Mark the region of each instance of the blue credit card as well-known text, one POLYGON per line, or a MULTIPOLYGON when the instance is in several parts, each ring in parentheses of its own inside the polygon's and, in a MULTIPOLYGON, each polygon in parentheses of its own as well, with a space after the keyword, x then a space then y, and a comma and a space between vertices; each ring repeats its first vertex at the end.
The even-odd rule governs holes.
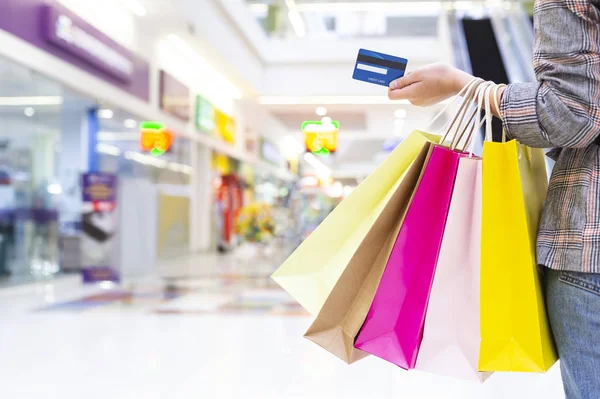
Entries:
POLYGON ((358 55, 353 75, 353 79, 384 86, 388 86, 394 80, 404 76, 408 60, 406 59, 364 49, 360 49, 358 55))

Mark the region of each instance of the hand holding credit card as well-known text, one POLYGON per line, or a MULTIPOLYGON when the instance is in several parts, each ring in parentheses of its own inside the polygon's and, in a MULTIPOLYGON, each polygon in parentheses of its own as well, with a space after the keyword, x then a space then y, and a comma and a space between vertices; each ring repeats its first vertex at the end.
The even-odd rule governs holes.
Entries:
POLYGON ((358 55, 353 75, 353 79, 388 87, 390 83, 394 80, 404 76, 408 60, 406 59, 364 49, 360 49, 358 55))

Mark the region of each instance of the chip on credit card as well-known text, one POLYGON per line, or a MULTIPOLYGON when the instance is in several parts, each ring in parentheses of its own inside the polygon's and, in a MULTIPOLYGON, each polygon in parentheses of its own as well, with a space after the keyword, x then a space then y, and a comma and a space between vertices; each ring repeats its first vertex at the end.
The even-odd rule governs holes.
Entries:
POLYGON ((353 79, 384 86, 388 86, 394 80, 404 76, 408 60, 406 59, 364 49, 360 49, 358 55, 353 75, 353 79))

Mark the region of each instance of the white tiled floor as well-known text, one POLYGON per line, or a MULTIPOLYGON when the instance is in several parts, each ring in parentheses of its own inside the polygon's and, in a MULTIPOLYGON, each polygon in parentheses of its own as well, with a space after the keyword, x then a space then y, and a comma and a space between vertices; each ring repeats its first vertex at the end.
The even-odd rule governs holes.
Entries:
POLYGON ((214 255, 178 259, 160 266, 158 276, 106 290, 96 287, 83 287, 73 277, 52 284, 0 291, 0 398, 52 398, 71 399, 116 398, 133 399, 156 398, 167 399, 186 398, 203 399, 248 398, 264 399, 303 398, 397 398, 418 399, 425 398, 556 399, 563 398, 558 368, 545 375, 495 375, 483 385, 446 379, 415 372, 408 373, 371 356, 349 367, 301 336, 311 322, 288 296, 273 285, 268 276, 285 255, 276 251, 259 258, 248 253, 225 257, 214 255))

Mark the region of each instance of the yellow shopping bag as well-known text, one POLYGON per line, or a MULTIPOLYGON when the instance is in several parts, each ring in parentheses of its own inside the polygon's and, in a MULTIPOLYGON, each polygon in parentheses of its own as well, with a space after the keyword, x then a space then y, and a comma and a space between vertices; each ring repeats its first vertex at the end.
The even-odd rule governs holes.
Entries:
POLYGON ((333 211, 272 276, 275 281, 279 284, 311 314, 316 316, 345 268, 399 184, 401 178, 418 155, 426 142, 438 143, 442 137, 414 130, 344 201, 342 201, 333 211))
POLYGON ((479 364, 480 371, 507 371, 540 372, 546 371, 558 360, 550 331, 544 301, 542 287, 537 268, 535 247, 539 220, 547 189, 547 178, 543 152, 539 149, 532 149, 513 141, 503 143, 485 142, 483 157, 483 171, 481 281, 481 333, 482 337, 479 364))

